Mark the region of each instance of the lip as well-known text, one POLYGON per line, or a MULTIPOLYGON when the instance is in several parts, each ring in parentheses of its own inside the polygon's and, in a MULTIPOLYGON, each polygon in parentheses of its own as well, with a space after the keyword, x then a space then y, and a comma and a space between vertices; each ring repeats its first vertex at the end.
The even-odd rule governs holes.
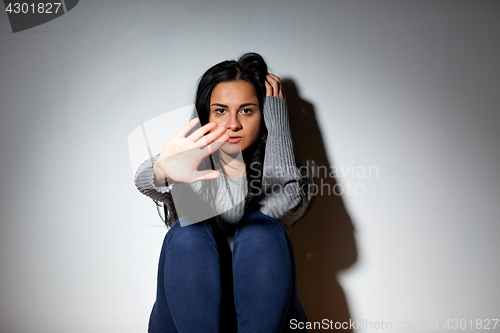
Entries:
POLYGON ((233 143, 237 143, 241 141, 242 139, 242 137, 230 137, 228 141, 228 142, 233 143))

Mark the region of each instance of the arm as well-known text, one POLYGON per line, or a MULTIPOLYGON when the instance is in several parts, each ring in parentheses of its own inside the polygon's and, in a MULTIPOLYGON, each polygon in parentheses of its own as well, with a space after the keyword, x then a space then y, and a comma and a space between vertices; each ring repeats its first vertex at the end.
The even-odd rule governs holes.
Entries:
MULTIPOLYGON (((202 189, 202 181, 198 181, 190 183, 176 182, 172 191, 168 191, 168 186, 163 181, 158 181, 153 168, 153 164, 157 160, 159 155, 145 160, 138 169, 135 176, 135 184, 139 191, 145 195, 158 202, 168 203, 173 206, 174 202, 172 195, 173 190, 176 196, 179 192, 175 192, 181 187, 185 189, 190 188, 194 196, 184 197, 184 201, 177 201, 181 204, 177 208, 185 212, 187 210, 192 211, 197 216, 206 216, 206 218, 221 214, 224 220, 230 223, 235 223, 239 221, 243 215, 242 205, 244 205, 245 199, 247 192, 246 181, 246 177, 229 178, 222 174, 220 178, 215 179, 205 180, 206 184, 206 188, 210 190, 205 194, 202 189), (200 203, 199 199, 212 203, 215 211, 209 210, 207 212, 207 207, 198 205, 191 203, 196 202, 200 203), (213 191, 217 194, 211 199, 207 198, 205 195, 213 191)), ((208 168, 207 161, 204 160, 201 164, 208 168)))
POLYGON ((262 183, 262 188, 265 194, 262 203, 261 211, 265 214, 277 219, 281 222, 289 229, 293 224, 305 211, 311 198, 310 188, 309 184, 312 184, 312 180, 309 170, 301 163, 297 164, 294 157, 292 140, 289 126, 287 106, 285 100, 281 98, 272 96, 267 96, 264 103, 264 120, 268 130, 268 136, 265 153, 262 183))
POLYGON ((156 201, 161 202, 166 202, 167 198, 170 194, 168 192, 168 186, 163 182, 158 182, 153 169, 153 165, 159 155, 159 154, 154 157, 148 159, 142 163, 136 172, 134 180, 136 186, 139 191, 144 194, 156 201))
MULTIPOLYGON (((155 171, 154 166, 159 157, 159 153, 157 155, 144 161, 140 166, 136 172, 134 180, 137 189, 143 194, 158 202, 162 202, 166 203, 168 201, 172 202, 172 190, 170 190, 166 181, 158 180, 158 175, 155 171)), ((188 186, 198 195, 202 195, 201 181, 197 181, 190 183, 178 182, 174 182, 170 180, 170 182, 175 184, 175 188, 184 187, 188 186)), ((202 161, 203 165, 207 165, 206 161, 202 161)))

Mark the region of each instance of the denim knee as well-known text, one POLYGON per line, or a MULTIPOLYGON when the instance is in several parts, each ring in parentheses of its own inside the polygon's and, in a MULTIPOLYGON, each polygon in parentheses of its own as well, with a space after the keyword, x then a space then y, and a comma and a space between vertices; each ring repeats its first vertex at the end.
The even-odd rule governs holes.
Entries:
POLYGON ((167 247, 172 247, 174 244, 177 250, 188 249, 197 249, 200 244, 206 244, 208 239, 212 242, 215 247, 216 245, 211 225, 210 220, 206 220, 201 222, 189 225, 182 227, 178 221, 175 222, 173 226, 169 229, 167 233, 166 238, 167 247))

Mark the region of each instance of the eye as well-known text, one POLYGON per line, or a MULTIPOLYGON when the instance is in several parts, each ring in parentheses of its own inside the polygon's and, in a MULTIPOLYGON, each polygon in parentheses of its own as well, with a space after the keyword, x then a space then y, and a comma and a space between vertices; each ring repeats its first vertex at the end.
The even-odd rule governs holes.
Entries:
POLYGON ((244 114, 248 114, 252 112, 252 109, 246 108, 245 108, 240 111, 244 114))
POLYGON ((221 114, 225 113, 226 110, 221 108, 217 109, 215 109, 215 111, 217 114, 221 114))

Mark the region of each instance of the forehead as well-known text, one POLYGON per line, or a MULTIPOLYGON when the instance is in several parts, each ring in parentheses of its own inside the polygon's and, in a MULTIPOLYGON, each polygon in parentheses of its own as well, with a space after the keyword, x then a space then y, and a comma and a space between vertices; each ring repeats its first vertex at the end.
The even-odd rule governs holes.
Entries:
POLYGON ((241 80, 239 81, 222 82, 216 85, 212 92, 211 97, 211 103, 216 103, 221 102, 230 103, 232 102, 241 104, 251 102, 258 103, 258 98, 254 86, 250 83, 246 81, 241 80))

